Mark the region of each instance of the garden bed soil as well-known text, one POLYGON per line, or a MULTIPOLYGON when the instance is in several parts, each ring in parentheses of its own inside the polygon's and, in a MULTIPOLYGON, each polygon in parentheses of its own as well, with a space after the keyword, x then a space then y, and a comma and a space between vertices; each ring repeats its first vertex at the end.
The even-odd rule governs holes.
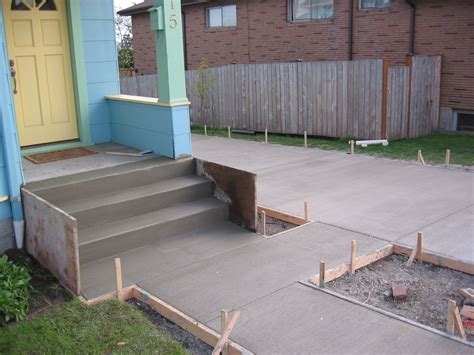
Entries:
MULTIPOLYGON (((393 254, 387 257, 358 270, 355 274, 347 273, 341 277, 325 284, 327 288, 365 303, 442 331, 446 330, 448 299, 455 300, 459 308, 468 303, 459 293, 459 289, 474 286, 474 276, 434 265, 413 263, 410 268, 406 267, 407 257, 393 254), (407 299, 403 301, 397 301, 393 300, 391 288, 393 283, 401 283, 407 287, 407 299)), ((474 341, 474 335, 467 335, 467 341, 474 341)))
POLYGON ((166 334, 171 338, 180 343, 184 346, 188 353, 195 355, 212 354, 213 348, 201 340, 159 314, 144 303, 135 299, 128 300, 128 302, 144 312, 151 322, 155 324, 159 330, 166 334))
MULTIPOLYGON (((272 217, 266 216, 266 236, 272 236, 285 231, 298 227, 298 225, 294 224, 278 219, 272 217)), ((260 214, 259 218, 257 220, 257 233, 264 235, 263 234, 263 222, 260 214)))

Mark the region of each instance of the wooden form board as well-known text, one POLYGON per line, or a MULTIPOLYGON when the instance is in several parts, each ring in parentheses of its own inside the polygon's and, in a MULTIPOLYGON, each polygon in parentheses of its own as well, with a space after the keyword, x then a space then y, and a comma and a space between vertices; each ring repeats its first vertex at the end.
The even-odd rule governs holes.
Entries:
MULTIPOLYGON (((435 265, 448 268, 466 273, 474 276, 474 264, 464 261, 450 258, 432 253, 424 250, 423 253, 423 262, 429 263, 435 265)), ((410 256, 412 252, 412 248, 394 244, 394 253, 401 255, 410 256)))
MULTIPOLYGON (((121 300, 126 301, 131 299, 135 299, 146 304, 156 312, 198 338, 210 346, 215 347, 221 338, 221 334, 204 324, 196 320, 143 289, 135 285, 122 289, 121 294, 121 300)), ((236 343, 228 339, 228 355, 238 355, 242 354, 251 355, 254 353, 236 343)), ((114 291, 98 297, 94 299, 87 300, 82 297, 78 297, 82 302, 88 305, 94 305, 110 299, 117 298, 117 291, 114 291)))
POLYGON ((22 188, 21 192, 25 216, 26 225, 25 232, 25 243, 27 252, 35 258, 39 263, 53 274, 58 280, 61 285, 74 295, 79 295, 81 291, 78 238, 78 229, 77 220, 73 217, 27 189, 22 188))
MULTIPOLYGON (((394 244, 388 244, 388 245, 371 253, 356 257, 353 263, 353 268, 351 268, 351 263, 345 263, 331 269, 325 271, 324 281, 328 282, 336 279, 348 272, 359 269, 393 254, 409 256, 412 254, 413 250, 412 248, 394 244)), ((429 263, 435 265, 448 268, 466 273, 474 276, 474 264, 438 255, 423 250, 422 256, 423 262, 429 263)), ((310 282, 315 285, 319 285, 320 276, 319 274, 310 278, 310 282)))
POLYGON ((261 206, 257 206, 257 211, 258 213, 265 212, 266 216, 281 220, 290 223, 300 226, 307 223, 311 222, 311 220, 307 220, 303 217, 296 216, 291 214, 261 206))
MULTIPOLYGON (((220 338, 220 334, 214 330, 192 318, 184 313, 156 297, 139 287, 135 287, 133 290, 133 298, 145 303, 151 308, 158 313, 200 339, 209 345, 213 347, 217 345, 220 338)), ((228 341, 228 355, 245 354, 252 354, 251 352, 230 340, 228 341)))

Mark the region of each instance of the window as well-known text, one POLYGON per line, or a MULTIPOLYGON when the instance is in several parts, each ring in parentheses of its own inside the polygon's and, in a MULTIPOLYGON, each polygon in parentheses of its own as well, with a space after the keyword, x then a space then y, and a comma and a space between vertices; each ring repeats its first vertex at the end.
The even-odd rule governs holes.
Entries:
POLYGON ((292 7, 292 21, 309 20, 315 20, 332 18, 334 13, 334 7, 333 0, 290 0, 292 7))
POLYGON ((56 10, 56 6, 54 2, 54 0, 12 0, 11 6, 11 10, 27 11, 31 10, 35 8, 39 8, 40 11, 54 11, 56 10))
POLYGON ((376 9, 389 7, 390 4, 390 0, 360 0, 360 9, 376 9))
POLYGON ((210 8, 207 9, 207 27, 211 28, 228 27, 232 27, 237 25, 237 16, 236 5, 225 5, 227 6, 222 6, 210 8))

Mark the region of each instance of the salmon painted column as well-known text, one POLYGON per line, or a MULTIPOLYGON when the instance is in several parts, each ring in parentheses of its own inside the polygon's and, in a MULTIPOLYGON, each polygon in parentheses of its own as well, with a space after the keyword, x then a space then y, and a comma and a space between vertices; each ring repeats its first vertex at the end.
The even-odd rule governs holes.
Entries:
POLYGON ((189 106, 190 104, 186 94, 183 36, 182 18, 181 9, 181 0, 154 0, 154 7, 150 9, 151 23, 152 30, 156 33, 156 50, 158 81, 159 105, 166 108, 171 116, 174 159, 192 155, 191 142, 190 125, 189 106))

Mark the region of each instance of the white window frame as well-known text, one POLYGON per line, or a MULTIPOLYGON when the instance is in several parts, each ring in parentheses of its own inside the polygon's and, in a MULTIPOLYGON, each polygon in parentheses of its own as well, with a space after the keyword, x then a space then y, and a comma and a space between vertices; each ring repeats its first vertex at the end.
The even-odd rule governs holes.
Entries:
POLYGON ((362 0, 359 0, 358 3, 359 7, 358 5, 359 10, 363 11, 367 11, 376 10, 386 9, 390 8, 391 4, 391 0, 389 0, 389 2, 387 6, 382 7, 364 8, 362 5, 362 0))
POLYGON ((223 5, 211 7, 206 8, 205 12, 206 20, 206 28, 209 29, 215 29, 230 28, 237 27, 237 4, 227 4, 223 5), (235 25, 224 25, 223 22, 223 13, 222 9, 225 7, 229 7, 231 6, 235 7, 236 10, 235 25), (214 10, 212 9, 220 9, 221 11, 221 21, 222 25, 220 26, 210 26, 210 21, 209 14, 210 10, 214 10))

